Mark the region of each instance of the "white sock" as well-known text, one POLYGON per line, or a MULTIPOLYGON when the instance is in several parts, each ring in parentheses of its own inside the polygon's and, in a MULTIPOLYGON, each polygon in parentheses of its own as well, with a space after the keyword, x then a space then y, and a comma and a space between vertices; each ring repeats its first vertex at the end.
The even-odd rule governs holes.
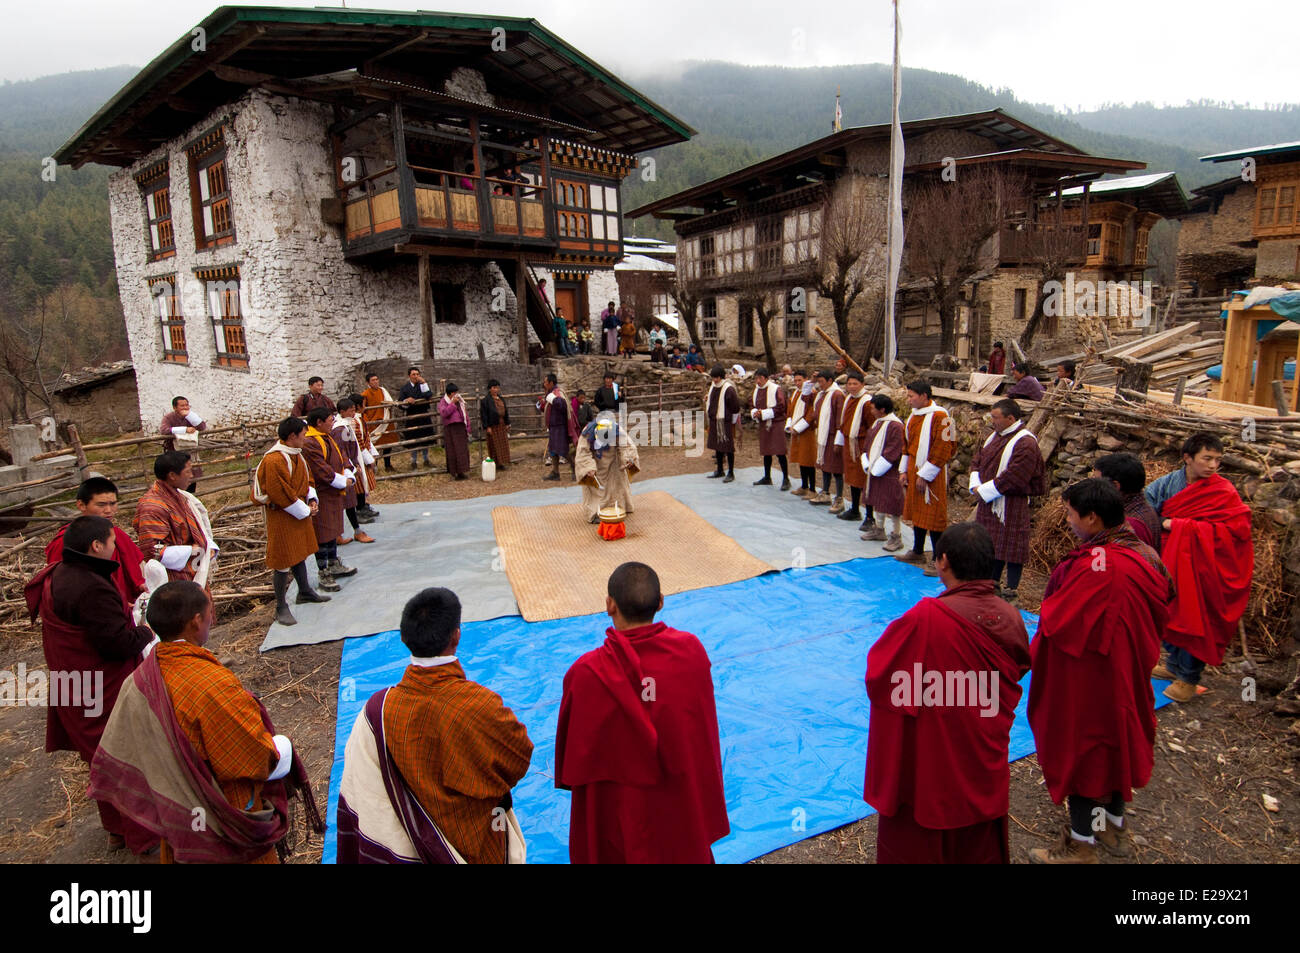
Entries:
POLYGON ((1074 840, 1092 845, 1095 845, 1095 837, 1091 835, 1080 835, 1071 828, 1070 832, 1071 836, 1074 840))
POLYGON ((1112 814, 1108 811, 1104 811, 1108 825, 1109 825, 1115 828, 1122 828, 1124 822, 1124 818, 1122 815, 1118 816, 1112 814))

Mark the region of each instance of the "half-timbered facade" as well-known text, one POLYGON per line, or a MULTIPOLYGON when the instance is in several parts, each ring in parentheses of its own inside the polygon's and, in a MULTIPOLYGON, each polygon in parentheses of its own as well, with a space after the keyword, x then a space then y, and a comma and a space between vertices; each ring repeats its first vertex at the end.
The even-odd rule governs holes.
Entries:
POLYGON ((622 257, 623 213, 619 189, 641 150, 684 140, 694 131, 530 19, 326 8, 222 7, 156 59, 111 100, 55 155, 60 162, 114 164, 110 195, 119 285, 145 420, 159 418, 174 394, 184 394, 209 417, 268 416, 287 408, 311 374, 323 375, 332 393, 355 386, 358 370, 381 358, 526 360, 530 344, 550 341, 557 285, 575 296, 575 314, 597 314, 616 289, 612 267, 622 257), (537 286, 541 277, 552 278, 549 295, 537 286))

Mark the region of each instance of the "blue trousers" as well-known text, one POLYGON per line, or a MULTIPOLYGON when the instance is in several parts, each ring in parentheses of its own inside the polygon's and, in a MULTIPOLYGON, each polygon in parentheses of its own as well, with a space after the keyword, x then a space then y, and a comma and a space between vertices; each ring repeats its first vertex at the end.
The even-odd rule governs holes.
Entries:
POLYGON ((1202 672, 1206 663, 1190 654, 1186 649, 1164 642, 1163 646, 1167 653, 1167 661, 1166 666, 1176 678, 1194 685, 1199 684, 1202 672))

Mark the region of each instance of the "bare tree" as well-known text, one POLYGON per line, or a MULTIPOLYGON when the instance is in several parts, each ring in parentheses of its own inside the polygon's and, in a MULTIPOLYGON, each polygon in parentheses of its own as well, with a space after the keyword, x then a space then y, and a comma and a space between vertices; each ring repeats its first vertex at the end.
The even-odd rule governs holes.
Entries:
POLYGON ((1014 173, 983 166, 959 169, 956 180, 931 179, 918 185, 909 198, 905 253, 910 274, 928 279, 927 296, 939 315, 941 332, 941 353, 955 354, 957 313, 962 285, 980 271, 983 263, 979 254, 986 242, 995 235, 1003 222, 1005 209, 1019 204, 1025 190, 1024 179, 1014 173))
POLYGON ((1057 220, 1036 221, 1025 224, 1016 238, 1021 250, 1017 256, 1023 261, 1032 261, 1038 268, 1038 292, 1033 310, 1017 341, 1018 346, 1026 355, 1045 317, 1045 307, 1052 294, 1053 283, 1063 282, 1069 269, 1083 263, 1086 258, 1086 227, 1076 224, 1061 222, 1057 214, 1057 220))
POLYGON ((853 175, 838 183, 829 193, 822 208, 817 266, 816 288, 820 297, 831 302, 839 344, 847 353, 854 354, 849 315, 856 300, 869 287, 872 272, 883 259, 887 228, 888 205, 885 197, 871 194, 862 175, 853 175))

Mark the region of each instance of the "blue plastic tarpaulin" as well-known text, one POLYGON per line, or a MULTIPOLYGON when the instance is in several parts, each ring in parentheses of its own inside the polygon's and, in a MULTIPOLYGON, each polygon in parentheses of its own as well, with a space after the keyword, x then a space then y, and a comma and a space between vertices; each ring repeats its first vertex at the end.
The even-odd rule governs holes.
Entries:
MULTIPOLYGON (((886 627, 924 595, 937 595, 943 587, 912 566, 879 557, 771 574, 728 585, 668 596, 658 619, 699 636, 712 661, 731 834, 713 847, 717 861, 740 863, 867 816, 873 811, 862 799, 869 707, 864 684, 867 651, 886 627)), ((529 772, 514 791, 514 805, 527 839, 530 863, 567 863, 569 794, 554 788, 554 743, 563 676, 574 660, 602 643, 608 617, 593 615, 530 624, 515 616, 464 624, 458 654, 468 677, 496 691, 527 727, 535 747, 529 772)), ((331 773, 324 863, 334 863, 337 802, 345 745, 357 715, 373 692, 399 681, 410 656, 395 632, 346 640, 342 657, 334 765, 331 773)), ((1032 753, 1034 745, 1024 712, 1029 678, 1011 733, 1010 757, 1013 761, 1032 753)), ((1024 614, 1032 638, 1037 618, 1024 614)))

